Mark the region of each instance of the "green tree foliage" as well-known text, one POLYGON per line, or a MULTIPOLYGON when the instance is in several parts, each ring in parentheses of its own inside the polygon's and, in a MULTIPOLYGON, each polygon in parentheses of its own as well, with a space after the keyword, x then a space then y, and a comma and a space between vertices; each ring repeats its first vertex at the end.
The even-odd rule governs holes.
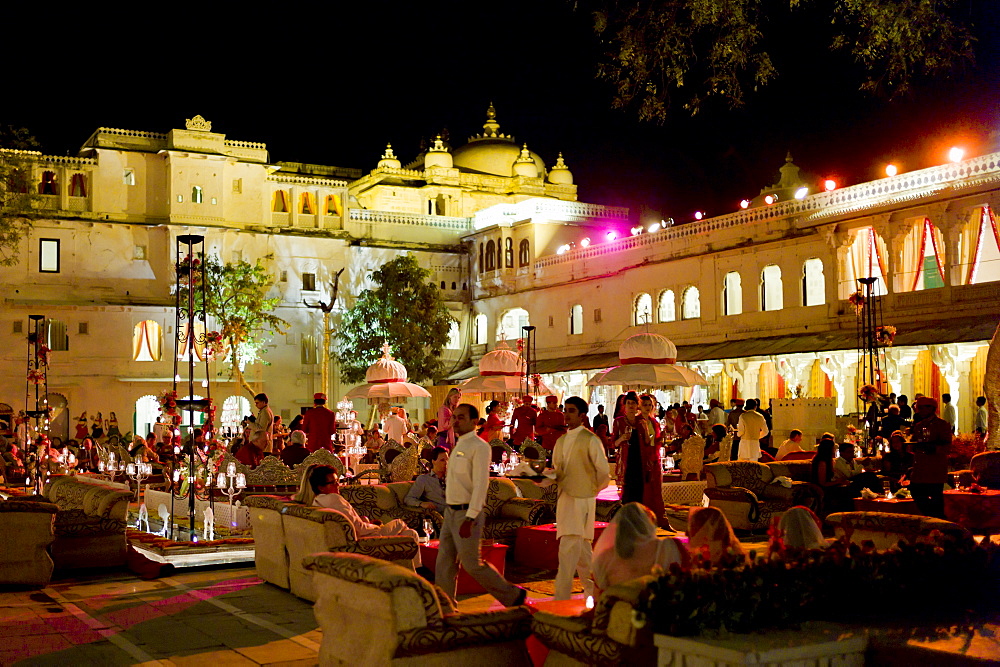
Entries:
POLYGON ((406 253, 387 263, 371 274, 375 288, 362 291, 354 305, 344 316, 337 345, 337 353, 343 380, 348 383, 363 383, 366 369, 381 356, 381 346, 387 342, 392 349, 394 357, 407 368, 410 381, 417 383, 436 379, 442 371, 440 353, 448 339, 452 318, 444 304, 437 286, 428 281, 431 272, 420 267, 412 255, 406 253))
MULTIPOLYGON (((272 277, 260 260, 252 264, 242 260, 235 263, 224 263, 216 256, 208 256, 205 261, 206 289, 205 312, 217 324, 224 343, 225 359, 230 369, 230 375, 252 396, 260 392, 246 382, 243 373, 247 365, 257 362, 267 363, 263 358, 269 336, 275 333, 283 334, 290 324, 272 313, 280 302, 280 297, 269 297, 268 292, 273 283, 272 277)), ((200 285, 195 285, 195 307, 201 310, 203 301, 200 285)), ((187 287, 181 287, 181 304, 186 303, 187 287)), ((272 259, 269 255, 262 260, 272 259)))
POLYGON ((576 6, 592 12, 595 30, 602 44, 597 75, 614 86, 614 107, 635 109, 642 120, 664 121, 671 107, 679 104, 687 113, 696 114, 708 101, 720 101, 731 107, 744 106, 747 95, 772 81, 779 73, 773 57, 789 40, 789 31, 806 31, 815 47, 831 50, 855 63, 862 90, 891 97, 908 91, 921 78, 941 75, 972 61, 974 40, 967 26, 957 18, 956 0, 640 0, 633 2, 613 0, 581 0, 576 6))
POLYGON ((20 258, 20 242, 31 230, 34 217, 33 203, 37 196, 33 191, 31 175, 33 167, 32 158, 39 154, 34 150, 37 146, 37 142, 27 129, 9 126, 0 126, 0 266, 11 266, 17 264, 20 258))

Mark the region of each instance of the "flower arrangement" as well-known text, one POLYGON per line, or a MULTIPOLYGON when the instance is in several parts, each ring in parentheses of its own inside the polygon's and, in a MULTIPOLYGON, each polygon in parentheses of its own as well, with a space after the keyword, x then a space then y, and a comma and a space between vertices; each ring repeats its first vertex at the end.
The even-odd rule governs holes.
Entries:
POLYGON ((27 381, 31 383, 36 385, 40 385, 45 383, 45 374, 43 370, 37 369, 32 369, 27 372, 27 381))
POLYGON ((197 258, 192 259, 189 254, 176 264, 176 269, 179 279, 179 281, 183 286, 200 284, 201 278, 201 260, 197 258))
POLYGON ((856 314, 860 316, 866 303, 866 298, 862 292, 859 290, 848 296, 848 302, 855 308, 856 314))
POLYGON ((178 416, 176 400, 177 400, 177 395, 176 391, 168 390, 164 390, 157 398, 162 414, 173 416, 178 416))
POLYGON ((225 340, 221 332, 215 331, 210 331, 205 334, 205 340, 206 352, 210 360, 225 357, 228 351, 225 344, 225 340))
POLYGON ((896 327, 889 325, 885 325, 876 327, 875 332, 876 341, 881 345, 886 346, 892 346, 897 332, 896 327))
POLYGON ((868 403, 874 402, 878 398, 879 393, 876 387, 871 384, 864 384, 858 390, 858 396, 863 402, 868 403))
POLYGON ((36 357, 39 363, 46 366, 49 365, 49 355, 51 352, 51 348, 43 344, 39 346, 36 355, 36 357))
POLYGON ((518 338, 516 342, 516 348, 518 353, 523 353, 525 345, 524 339, 522 338, 518 338))

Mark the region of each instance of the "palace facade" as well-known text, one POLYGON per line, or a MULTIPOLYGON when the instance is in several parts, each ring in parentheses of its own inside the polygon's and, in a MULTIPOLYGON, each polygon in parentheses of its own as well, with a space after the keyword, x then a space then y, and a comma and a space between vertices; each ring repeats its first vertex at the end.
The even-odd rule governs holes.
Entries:
MULTIPOLYGON (((743 211, 675 226, 637 227, 625 209, 578 202, 572 174, 561 154, 549 162, 503 132, 491 106, 482 133, 455 147, 440 136, 407 165, 387 146, 373 170, 272 161, 264 144, 230 140, 199 116, 166 133, 98 128, 74 158, 29 154, 33 172, 25 177, 41 212, 17 266, 0 269, 3 303, 0 402, 24 409, 27 316, 44 315, 52 358, 48 393, 57 413, 53 431, 65 438, 80 413, 115 412, 123 431, 145 431, 156 416, 155 395, 172 385, 174 346, 173 286, 176 236, 190 233, 204 235, 206 251, 224 260, 261 260, 274 277, 273 294, 282 300, 276 314, 290 323, 289 333, 270 339, 266 365, 254 364, 246 370, 248 380, 268 393, 276 413, 289 420, 320 390, 321 311, 308 305, 330 299, 330 279, 343 268, 336 312, 350 306, 377 267, 401 253, 412 253, 440 288, 456 324, 444 356, 451 383, 476 374, 476 361, 502 337, 517 339, 526 324, 536 326, 537 370, 560 391, 610 402, 612 392, 584 387, 594 372, 617 363, 618 344, 637 331, 661 332, 678 345, 679 361, 697 367, 711 384, 670 394, 704 403, 711 397, 835 397, 841 413, 855 410, 856 316, 848 300, 860 277, 878 277, 884 323, 897 328, 895 343, 886 353, 887 382, 896 393, 951 394, 959 408, 960 429, 971 430, 972 402, 982 391, 986 349, 1000 314, 1000 253, 994 213, 1000 203, 1000 153, 825 192, 809 193, 790 157, 779 178, 743 211)), ((245 393, 212 367, 212 393, 227 424, 250 410, 245 393)), ((432 414, 446 386, 409 406, 432 414)), ((331 403, 345 390, 332 364, 331 403)))

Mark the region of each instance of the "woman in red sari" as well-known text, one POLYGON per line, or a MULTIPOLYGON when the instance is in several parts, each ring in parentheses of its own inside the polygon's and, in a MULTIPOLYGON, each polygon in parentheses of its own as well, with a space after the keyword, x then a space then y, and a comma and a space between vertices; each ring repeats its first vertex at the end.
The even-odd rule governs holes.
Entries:
POLYGON ((624 414, 613 421, 613 441, 618 450, 616 474, 623 504, 630 502, 640 502, 654 512, 660 525, 665 524, 662 494, 662 476, 659 449, 655 444, 656 431, 654 424, 639 411, 639 399, 634 392, 627 392, 624 401, 624 414))

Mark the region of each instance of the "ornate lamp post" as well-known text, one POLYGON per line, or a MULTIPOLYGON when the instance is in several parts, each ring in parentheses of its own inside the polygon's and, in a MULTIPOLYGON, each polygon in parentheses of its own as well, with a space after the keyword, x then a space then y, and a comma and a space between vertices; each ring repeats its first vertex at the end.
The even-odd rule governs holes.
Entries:
POLYGON ((229 506, 230 528, 235 527, 233 508, 233 498, 244 489, 246 488, 246 481, 244 473, 237 473, 235 463, 230 462, 226 472, 218 472, 217 486, 221 492, 228 496, 229 506))

